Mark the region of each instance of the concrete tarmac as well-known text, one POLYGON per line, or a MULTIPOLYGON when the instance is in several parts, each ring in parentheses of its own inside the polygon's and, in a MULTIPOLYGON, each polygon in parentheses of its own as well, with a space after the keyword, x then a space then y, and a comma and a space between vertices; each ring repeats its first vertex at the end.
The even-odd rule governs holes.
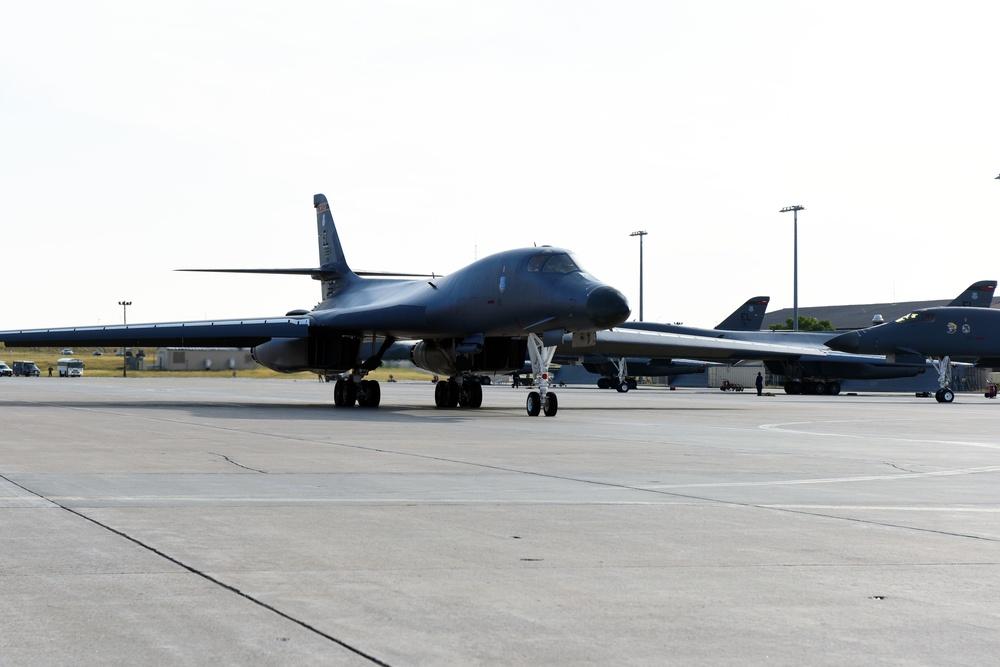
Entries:
POLYGON ((624 394, 587 387, 557 389, 561 408, 555 418, 525 415, 526 390, 489 386, 481 409, 435 409, 431 382, 383 384, 381 408, 334 408, 331 384, 291 380, 207 379, 2 378, 0 387, 0 665, 228 664, 233 665, 664 665, 993 665, 1000 650, 1000 401, 963 393, 949 406, 903 394, 820 397, 643 388, 624 394))

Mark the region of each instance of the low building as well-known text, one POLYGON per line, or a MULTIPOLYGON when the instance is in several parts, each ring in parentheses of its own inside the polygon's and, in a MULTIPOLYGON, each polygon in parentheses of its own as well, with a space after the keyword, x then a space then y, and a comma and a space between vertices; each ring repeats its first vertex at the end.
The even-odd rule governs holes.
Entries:
POLYGON ((229 371, 254 369, 259 366, 253 359, 250 351, 246 349, 226 348, 178 348, 166 347, 157 349, 157 360, 156 367, 161 370, 170 371, 229 371))

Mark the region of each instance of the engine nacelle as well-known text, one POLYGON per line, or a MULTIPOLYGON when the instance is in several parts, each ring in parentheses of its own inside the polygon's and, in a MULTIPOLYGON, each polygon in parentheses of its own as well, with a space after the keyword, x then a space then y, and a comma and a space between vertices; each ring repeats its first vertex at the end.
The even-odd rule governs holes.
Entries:
POLYGON ((462 339, 432 340, 422 340, 412 347, 410 354, 411 361, 419 368, 439 375, 452 376, 467 372, 509 372, 523 369, 527 352, 527 339, 516 340, 505 338, 485 338, 478 352, 463 353, 459 351, 467 344, 462 339))
POLYGON ((321 374, 347 371, 359 365, 358 355, 361 341, 356 338, 336 336, 312 336, 307 338, 276 338, 255 347, 251 351, 254 361, 276 372, 289 373, 309 371, 321 374))

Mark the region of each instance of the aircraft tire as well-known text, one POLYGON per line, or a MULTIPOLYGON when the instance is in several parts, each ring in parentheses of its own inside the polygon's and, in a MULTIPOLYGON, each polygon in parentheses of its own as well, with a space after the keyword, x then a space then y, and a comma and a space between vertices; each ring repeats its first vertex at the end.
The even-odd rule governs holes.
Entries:
POLYGON ((351 380, 346 380, 341 378, 336 381, 334 389, 334 402, 337 407, 353 407, 357 398, 357 388, 355 383, 351 380))
POLYGON ((462 386, 461 396, 459 400, 459 405, 463 407, 476 408, 481 407, 483 395, 482 390, 482 385, 478 379, 467 379, 462 386))
POLYGON ((439 381, 435 386, 435 406, 440 408, 447 407, 449 390, 447 381, 439 381))
POLYGON ((841 385, 837 382, 831 382, 827 384, 827 393, 830 395, 839 395, 841 391, 841 385))
POLYGON ((462 392, 462 386, 459 381, 450 378, 447 382, 448 393, 446 398, 448 398, 446 407, 455 408, 459 406, 462 392))
POLYGON ((550 417, 555 416, 558 410, 558 401, 557 396, 553 393, 547 393, 543 402, 543 412, 545 416, 550 417))
POLYGON ((820 381, 817 381, 811 385, 811 389, 810 393, 817 395, 824 395, 827 389, 826 384, 820 381))
POLYGON ((954 398, 954 393, 950 388, 944 388, 937 391, 935 397, 938 402, 945 403, 949 403, 953 402, 954 398))
POLYGON ((619 393, 626 393, 630 390, 629 384, 625 381, 619 382, 616 388, 619 393))
POLYGON ((632 389, 636 389, 637 387, 637 380, 634 378, 627 378, 626 382, 627 382, 630 390, 632 389))
POLYGON ((380 400, 380 386, 378 381, 370 380, 363 380, 360 384, 360 391, 357 396, 358 405, 362 407, 369 407, 374 408, 379 406, 380 400))
POLYGON ((607 389, 611 388, 611 383, 610 379, 605 377, 600 377, 597 382, 598 389, 607 389))
POLYGON ((526 402, 526 408, 528 416, 534 417, 539 415, 541 411, 541 399, 539 393, 535 391, 533 391, 528 394, 526 402))
POLYGON ((344 407, 354 407, 357 397, 357 385, 353 380, 349 379, 344 381, 344 390, 343 395, 344 399, 343 404, 344 407))
POLYGON ((344 379, 339 379, 335 381, 334 392, 334 402, 335 406, 339 407, 343 407, 344 402, 343 391, 343 387, 344 379))
POLYGON ((797 381, 788 381, 784 386, 784 390, 786 394, 793 395, 797 395, 802 393, 802 383, 797 381))

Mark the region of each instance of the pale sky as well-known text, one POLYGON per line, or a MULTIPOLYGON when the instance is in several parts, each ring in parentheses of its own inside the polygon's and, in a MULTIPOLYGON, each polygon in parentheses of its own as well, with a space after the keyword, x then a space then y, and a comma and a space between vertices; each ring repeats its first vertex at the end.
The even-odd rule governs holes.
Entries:
POLYGON ((629 234, 644 229, 644 319, 712 327, 751 295, 771 295, 771 310, 792 306, 793 215, 777 213, 782 206, 805 205, 799 216, 799 305, 806 306, 951 298, 976 279, 1000 279, 1000 91, 1000 2, 597 2, 532 0, 523 2, 80 2, 6 3, 0 37, 0 329, 121 323, 120 300, 130 300, 129 323, 276 315, 317 304, 320 284, 306 277, 187 274, 172 269, 308 267, 317 263, 313 193, 326 193, 352 269, 446 273, 501 249, 547 244, 571 249, 589 272, 624 291, 639 314, 639 242, 629 234))

